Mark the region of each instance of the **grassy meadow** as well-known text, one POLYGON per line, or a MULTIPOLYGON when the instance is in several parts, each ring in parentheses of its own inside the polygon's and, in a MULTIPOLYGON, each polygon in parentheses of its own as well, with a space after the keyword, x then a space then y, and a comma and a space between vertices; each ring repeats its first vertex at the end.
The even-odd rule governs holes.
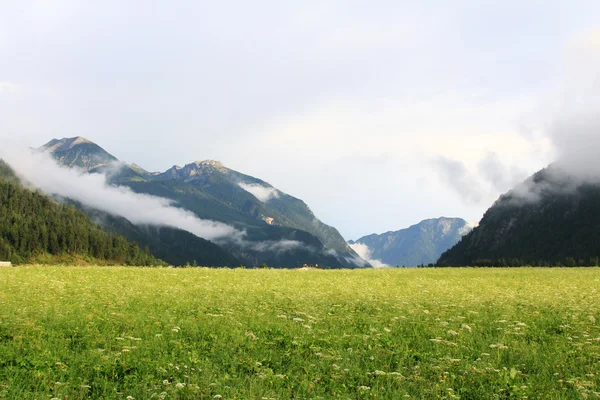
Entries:
POLYGON ((174 269, 163 268, 51 267, 0 268, 0 399, 330 399, 423 399, 575 399, 600 397, 600 269, 439 269, 328 271, 174 269))

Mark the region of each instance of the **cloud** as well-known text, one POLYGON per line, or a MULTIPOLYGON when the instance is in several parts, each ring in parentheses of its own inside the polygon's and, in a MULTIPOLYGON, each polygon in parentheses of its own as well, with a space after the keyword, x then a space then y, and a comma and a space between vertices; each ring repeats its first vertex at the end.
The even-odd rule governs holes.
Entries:
POLYGON ((8 82, 0 82, 0 94, 5 93, 11 94, 17 92, 19 88, 19 86, 15 84, 8 82))
POLYGON ((523 181, 527 176, 528 173, 516 166, 509 166, 502 162, 498 154, 493 152, 488 152, 485 158, 480 161, 478 165, 478 170, 482 178, 491 185, 494 190, 501 193, 506 191, 513 187, 517 183, 523 181))
POLYGON ((386 264, 379 260, 371 258, 372 254, 372 250, 365 244, 359 243, 355 243, 350 245, 350 246, 361 258, 365 260, 369 263, 375 268, 391 268, 391 266, 386 264))
POLYGON ((260 252, 274 252, 278 254, 287 252, 302 248, 309 248, 301 242, 293 240, 282 240, 280 241, 264 241, 256 243, 248 243, 247 241, 247 246, 251 249, 260 252))
POLYGON ((502 161, 499 155, 494 152, 489 152, 478 162, 474 173, 468 169, 465 164, 461 161, 440 156, 432 161, 438 172, 438 178, 462 198, 466 203, 475 205, 484 203, 489 204, 499 194, 504 193, 523 181, 527 177, 528 173, 515 165, 508 165, 502 161))
POLYGON ((476 223, 468 223, 461 228, 460 228, 459 232, 458 232, 460 236, 464 236, 471 232, 478 224, 476 223))
POLYGON ((31 152, 24 149, 20 150, 3 146, 0 150, 0 155, 15 171, 22 179, 50 195, 57 195, 78 201, 85 205, 105 212, 123 217, 135 224, 165 226, 181 229, 208 240, 219 242, 231 240, 240 242, 243 236, 243 232, 221 222, 200 219, 190 212, 174 206, 171 200, 144 194, 135 193, 128 188, 120 186, 112 186, 106 183, 106 175, 98 174, 88 174, 80 170, 63 167, 59 165, 46 153, 31 152))
POLYGON ((551 116, 542 125, 541 131, 551 142, 554 148, 556 161, 544 170, 544 179, 538 180, 528 179, 512 191, 513 201, 536 202, 546 194, 573 193, 584 183, 600 184, 600 165, 598 161, 600 148, 600 30, 592 30, 576 36, 571 40, 564 52, 563 64, 564 73, 559 91, 552 93, 552 99, 543 114, 551 116))
POLYGON ((240 187, 253 195, 260 201, 264 203, 268 201, 273 198, 278 198, 280 194, 278 190, 272 187, 267 187, 260 184, 253 184, 237 183, 240 187))
POLYGON ((442 156, 441 156, 434 160, 434 165, 437 167, 440 179, 456 192, 465 202, 479 204, 483 198, 483 189, 477 179, 472 175, 461 161, 455 160, 442 156))

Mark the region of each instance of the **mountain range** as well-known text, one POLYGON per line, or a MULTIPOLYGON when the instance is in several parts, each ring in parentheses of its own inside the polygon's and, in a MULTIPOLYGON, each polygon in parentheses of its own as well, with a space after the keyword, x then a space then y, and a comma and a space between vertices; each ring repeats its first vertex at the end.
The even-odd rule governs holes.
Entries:
POLYGON ((533 175, 524 182, 500 197, 484 215, 478 226, 465 236, 453 247, 443 254, 438 262, 438 266, 519 266, 524 265, 549 266, 599 265, 600 251, 600 181, 589 179, 583 179, 571 173, 561 164, 555 163, 533 175))
POLYGON ((168 262, 179 264, 184 260, 204 265, 230 266, 234 263, 252 266, 266 264, 278 267, 293 267, 305 264, 317 264, 325 267, 336 268, 368 267, 369 265, 355 253, 336 229, 320 221, 303 201, 281 191, 264 181, 228 168, 219 162, 210 160, 192 162, 181 167, 176 165, 164 172, 149 172, 137 165, 124 163, 98 145, 82 137, 75 137, 52 140, 37 150, 51 155, 58 163, 71 168, 79 168, 90 173, 105 173, 111 185, 125 186, 137 193, 153 195, 173 201, 176 206, 192 212, 199 218, 225 223, 245 233, 245 240, 258 245, 243 247, 235 243, 216 244, 177 229, 169 228, 140 228, 126 220, 81 205, 83 210, 105 229, 120 234, 142 246, 148 246, 153 253, 168 262), (262 249, 260 243, 288 243, 292 241, 302 244, 292 249, 262 249))
POLYGON ((387 265, 412 267, 422 265, 427 265, 436 262, 442 253, 457 243, 463 235, 470 230, 469 224, 464 219, 458 218, 443 218, 428 219, 404 229, 396 231, 369 235, 348 243, 355 249, 362 249, 365 256, 372 260, 378 260, 387 265))

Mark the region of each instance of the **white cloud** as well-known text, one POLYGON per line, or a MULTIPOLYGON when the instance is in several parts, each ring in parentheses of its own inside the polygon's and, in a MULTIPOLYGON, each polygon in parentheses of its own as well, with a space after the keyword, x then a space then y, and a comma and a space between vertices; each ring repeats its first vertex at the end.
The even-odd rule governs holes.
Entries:
POLYGON ((303 243, 298 241, 292 240, 283 240, 279 241, 264 241, 252 244, 248 243, 248 247, 255 251, 262 252, 270 251, 274 252, 278 254, 287 252, 302 248, 309 249, 303 243))
POLYGON ((375 268, 391 268, 391 266, 384 263, 380 260, 374 259, 371 258, 372 254, 372 250, 365 244, 360 243, 350 244, 350 246, 360 257, 368 262, 375 268))
POLYGON ((264 203, 268 201, 273 198, 279 198, 279 191, 272 187, 267 187, 260 184, 253 184, 237 183, 240 187, 253 195, 259 200, 264 203))
POLYGON ((5 93, 10 94, 17 93, 18 89, 19 89, 19 85, 13 83, 7 82, 0 82, 0 94, 5 93))
POLYGON ((130 189, 125 187, 108 185, 105 176, 100 174, 88 174, 82 171, 60 166, 46 153, 39 153, 2 146, 0 150, 0 155, 15 171, 21 178, 50 195, 57 195, 78 201, 85 205, 105 212, 123 217, 135 224, 166 226, 185 230, 199 237, 219 242, 225 240, 241 241, 244 233, 230 226, 220 222, 199 219, 191 212, 174 206, 171 200, 149 195, 135 193, 130 189))

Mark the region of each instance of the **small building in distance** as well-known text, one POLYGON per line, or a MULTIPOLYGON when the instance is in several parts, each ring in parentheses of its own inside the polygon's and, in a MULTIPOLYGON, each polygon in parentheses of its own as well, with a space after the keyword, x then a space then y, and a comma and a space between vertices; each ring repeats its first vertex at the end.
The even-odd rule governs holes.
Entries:
POLYGON ((9 262, 0 261, 0 267, 10 267, 13 265, 11 264, 13 263, 9 262))

